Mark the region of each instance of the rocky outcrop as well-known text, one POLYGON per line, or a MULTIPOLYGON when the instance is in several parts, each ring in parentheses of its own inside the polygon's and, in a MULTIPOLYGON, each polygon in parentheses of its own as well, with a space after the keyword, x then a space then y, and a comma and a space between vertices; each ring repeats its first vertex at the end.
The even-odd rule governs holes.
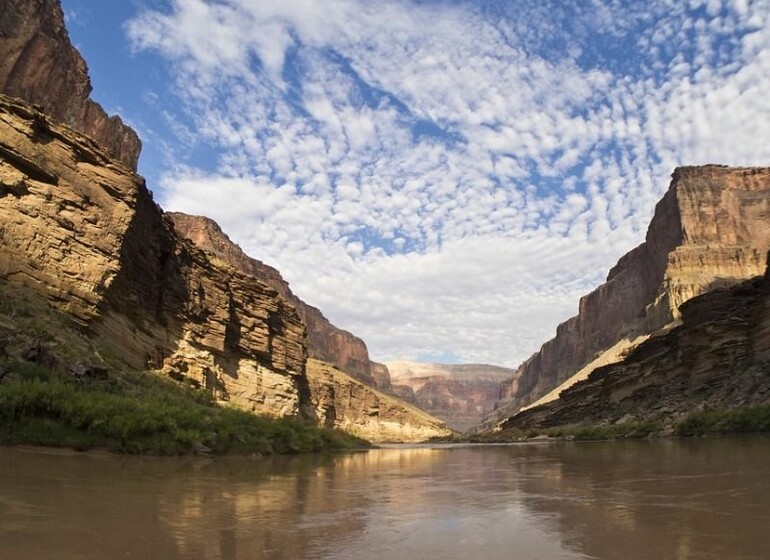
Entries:
POLYGON ((523 411, 501 424, 502 428, 543 428, 566 425, 655 421, 670 423, 692 411, 750 406, 770 402, 770 268, 765 277, 747 281, 731 288, 718 289, 688 300, 680 306, 681 324, 640 344, 620 362, 596 369, 584 380, 563 391, 557 400, 523 411))
POLYGON ((313 413, 320 424, 341 429, 370 441, 383 442, 415 442, 424 441, 431 438, 448 436, 452 433, 443 422, 412 406, 363 384, 332 365, 311 359, 307 363, 307 370, 313 413))
POLYGON ((729 286, 763 273, 770 241, 770 168, 732 168, 710 165, 701 167, 686 167, 675 170, 669 190, 657 206, 644 243, 625 255, 610 272, 604 284, 580 300, 578 315, 558 326, 556 336, 518 368, 519 377, 513 382, 504 384, 497 410, 487 419, 494 421, 504 419, 546 394, 623 340, 633 341, 677 323, 681 318, 680 306, 688 299, 716 288, 729 286))
POLYGON ((156 369, 205 388, 220 399, 256 412, 282 416, 298 414, 306 359, 306 339, 303 325, 293 308, 278 297, 277 291, 227 266, 214 263, 206 254, 176 234, 172 225, 153 201, 141 178, 128 170, 90 139, 53 121, 29 104, 0 95, 0 278, 37 289, 56 307, 67 312, 88 331, 104 338, 119 350, 121 358, 134 367, 156 369))
POLYGON ((39 105, 48 116, 65 123, 99 143, 113 157, 135 171, 142 144, 137 135, 116 116, 109 117, 99 104, 89 98, 92 89, 86 64, 69 40, 62 11, 57 0, 0 0, 0 92, 39 105))
POLYGON ((495 366, 471 364, 433 364, 419 363, 403 361, 386 362, 393 383, 398 387, 406 387, 411 394, 412 402, 421 409, 447 422, 448 426, 457 431, 465 431, 480 423, 486 414, 491 412, 498 398, 500 383, 514 375, 514 370, 495 366))
POLYGON ((295 307, 302 320, 307 325, 309 357, 335 365, 365 384, 385 390, 390 383, 386 371, 381 364, 375 365, 370 361, 367 347, 362 339, 331 324, 318 309, 305 303, 292 292, 288 284, 276 269, 245 254, 242 249, 229 238, 213 220, 202 216, 193 216, 181 213, 168 213, 178 233, 192 241, 197 246, 212 253, 238 270, 260 280, 274 289, 287 301, 295 307), (376 379, 372 369, 376 370, 376 379))

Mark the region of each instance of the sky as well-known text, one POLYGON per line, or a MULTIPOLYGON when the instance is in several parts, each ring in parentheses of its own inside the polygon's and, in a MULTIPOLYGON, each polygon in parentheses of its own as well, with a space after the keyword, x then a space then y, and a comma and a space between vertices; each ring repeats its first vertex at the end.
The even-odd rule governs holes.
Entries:
POLYGON ((365 339, 373 358, 516 366, 552 337, 558 324, 577 313, 579 298, 598 286, 619 257, 644 240, 646 228, 676 166, 714 164, 770 166, 770 0, 525 1, 489 0, 123 0, 62 0, 70 36, 88 62, 96 100, 133 126, 145 142, 139 168, 163 209, 210 216, 250 255, 278 268, 298 296, 321 309, 333 323, 365 339))

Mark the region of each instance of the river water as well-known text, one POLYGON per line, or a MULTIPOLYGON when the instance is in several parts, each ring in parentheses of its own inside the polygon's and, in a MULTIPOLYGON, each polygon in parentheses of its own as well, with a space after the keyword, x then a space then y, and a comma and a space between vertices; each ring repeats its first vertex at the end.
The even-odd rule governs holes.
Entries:
POLYGON ((0 556, 3 560, 224 559, 423 559, 546 560, 595 558, 632 560, 697 559, 770 559, 770 438, 674 440, 598 443, 537 443, 502 446, 397 447, 341 455, 270 458, 153 458, 0 447, 0 556))

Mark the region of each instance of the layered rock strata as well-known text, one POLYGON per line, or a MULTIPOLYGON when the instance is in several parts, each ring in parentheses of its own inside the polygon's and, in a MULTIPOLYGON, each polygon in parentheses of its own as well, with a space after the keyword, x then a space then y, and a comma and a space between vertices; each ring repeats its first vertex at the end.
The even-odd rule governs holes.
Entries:
POLYGON ((710 165, 699 167, 686 167, 675 170, 669 190, 657 205, 645 242, 624 256, 610 272, 605 283, 579 301, 579 314, 558 326, 556 336, 519 367, 516 380, 503 385, 497 410, 488 418, 488 422, 504 419, 546 394, 623 340, 633 342, 681 320, 680 306, 690 298, 720 287, 730 286, 763 273, 770 241, 770 168, 732 168, 710 165))
POLYGON ((692 411, 751 406, 770 402, 770 268, 765 277, 747 281, 731 288, 718 289, 688 300, 680 306, 681 324, 640 344, 620 362, 596 369, 584 380, 563 391, 557 400, 523 411, 502 423, 501 428, 543 428, 566 425, 654 421, 672 422, 692 411))
POLYGON ((300 317, 308 323, 307 395, 301 399, 303 415, 325 426, 340 429, 372 441, 405 442, 423 441, 432 437, 445 436, 451 433, 443 422, 385 393, 391 390, 390 375, 386 365, 370 362, 367 349, 362 340, 332 325, 317 309, 306 304, 292 293, 287 283, 276 269, 246 255, 238 245, 232 242, 216 223, 209 218, 178 213, 168 213, 178 233, 234 268, 269 285, 296 308, 300 317))
POLYGON ((57 0, 0 0, 0 92, 29 101, 42 107, 43 111, 55 120, 65 123, 99 143, 113 157, 135 171, 142 144, 137 135, 116 116, 109 117, 101 106, 89 98, 92 89, 86 64, 78 52, 70 43, 61 8, 57 0))
POLYGON ((446 427, 445 423, 408 404, 365 385, 332 365, 309 359, 307 369, 313 413, 320 424, 341 429, 358 436, 376 442, 419 442, 435 437, 449 436, 453 432, 446 427))
POLYGON ((365 384, 387 391, 390 384, 388 372, 382 364, 373 364, 370 360, 367 347, 363 340, 346 331, 336 327, 316 308, 307 304, 295 295, 278 270, 245 254, 243 250, 228 237, 214 221, 206 217, 173 212, 167 214, 172 220, 178 233, 192 241, 195 245, 213 254, 240 271, 251 276, 272 287, 287 301, 295 307, 302 320, 307 325, 309 357, 335 365, 365 384))
POLYGON ((403 392, 412 394, 407 396, 416 406, 434 416, 447 422, 448 426, 457 431, 465 431, 480 423, 487 413, 491 412, 498 398, 500 384, 513 376, 514 370, 496 366, 469 364, 436 364, 418 363, 402 360, 386 362, 393 385, 403 392))
POLYGON ((205 253, 177 235, 139 178, 90 139, 49 119, 34 106, 0 95, 0 278, 37 289, 55 306, 69 313, 80 325, 108 341, 132 367, 157 369, 208 389, 215 397, 256 412, 282 416, 298 414, 306 356, 305 328, 294 309, 280 298, 275 290, 227 266, 213 263, 205 253))

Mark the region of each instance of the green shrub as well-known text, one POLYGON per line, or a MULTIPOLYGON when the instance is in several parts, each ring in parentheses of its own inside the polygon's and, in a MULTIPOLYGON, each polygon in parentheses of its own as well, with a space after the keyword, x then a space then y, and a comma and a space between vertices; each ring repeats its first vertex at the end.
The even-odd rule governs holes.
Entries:
POLYGON ((757 433, 770 431, 770 405, 761 405, 761 406, 705 411, 690 414, 675 427, 675 434, 682 436, 693 436, 713 434, 757 433))
POLYGON ((259 417, 244 411, 219 406, 195 393, 159 379, 135 379, 136 383, 79 382, 31 368, 17 379, 0 384, 0 443, 12 444, 26 443, 84 448, 98 446, 121 452, 169 454, 200 452, 223 453, 291 453, 360 447, 366 443, 349 435, 320 428, 298 420, 259 417))

